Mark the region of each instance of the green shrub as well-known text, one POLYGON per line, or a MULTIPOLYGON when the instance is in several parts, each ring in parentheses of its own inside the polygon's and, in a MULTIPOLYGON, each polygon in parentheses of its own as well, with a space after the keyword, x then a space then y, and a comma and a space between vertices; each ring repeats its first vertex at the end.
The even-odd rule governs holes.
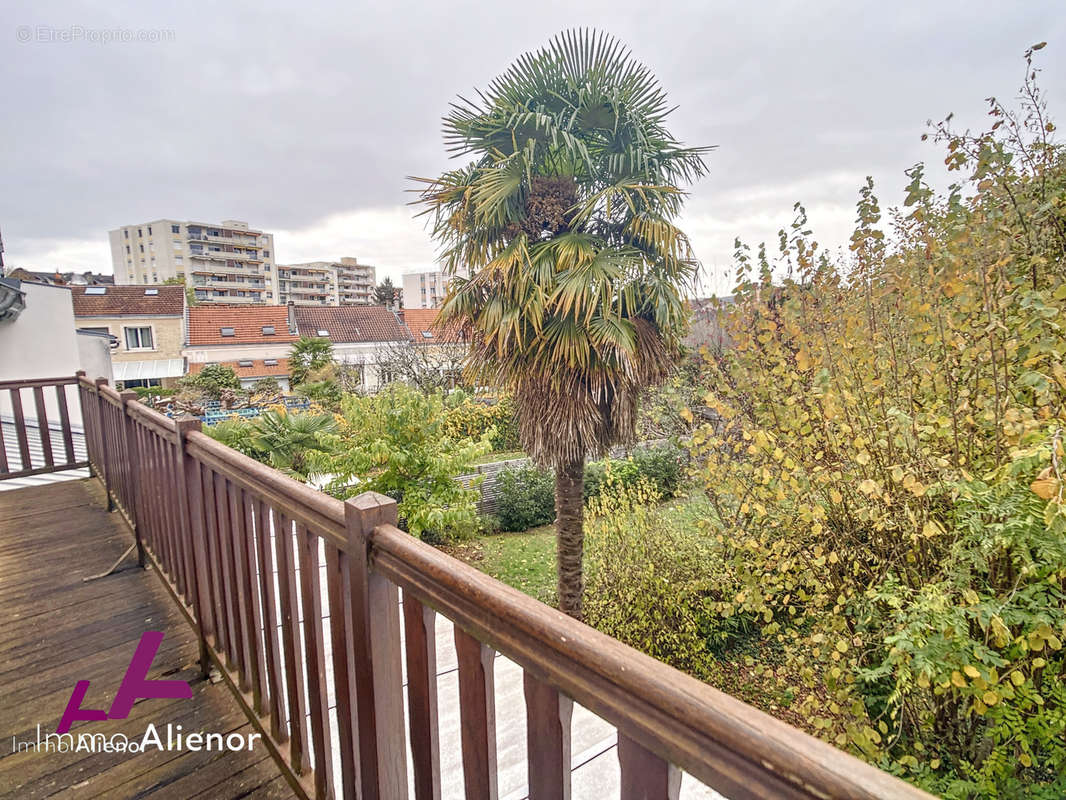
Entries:
POLYGON ((614 479, 612 464, 602 490, 589 504, 586 525, 586 543, 584 613, 588 624, 658 659, 701 678, 709 678, 714 659, 711 647, 715 627, 720 627, 706 574, 715 556, 706 539, 693 527, 668 524, 658 507, 661 497, 645 478, 626 485, 614 479))
POLYGON ((449 395, 446 402, 448 409, 445 424, 445 430, 450 437, 458 439, 464 438, 479 439, 487 433, 494 452, 507 452, 520 449, 517 421, 513 399, 507 396, 501 398, 495 403, 487 402, 483 399, 476 399, 456 389, 449 395))
POLYGON ((219 399, 225 390, 229 389, 240 392, 241 386, 238 376, 233 369, 220 364, 207 364, 198 374, 184 376, 180 381, 181 386, 194 388, 213 399, 219 399))
POLYGON ((501 531, 521 531, 553 522, 555 517, 554 498, 554 479, 551 472, 532 466, 501 470, 497 476, 498 508, 497 515, 501 531))
POLYGON ((632 485, 641 479, 647 480, 663 498, 673 497, 680 487, 688 454, 673 444, 663 444, 652 447, 635 449, 627 459, 608 459, 588 464, 585 471, 584 497, 588 501, 600 495, 605 485, 608 471, 616 482, 625 485, 632 485))

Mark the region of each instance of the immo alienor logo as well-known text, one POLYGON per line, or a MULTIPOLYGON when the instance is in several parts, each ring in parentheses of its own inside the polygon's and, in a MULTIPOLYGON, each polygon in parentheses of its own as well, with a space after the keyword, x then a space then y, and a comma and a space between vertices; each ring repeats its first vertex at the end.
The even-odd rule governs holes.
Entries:
POLYGON ((151 749, 162 751, 251 751, 261 733, 183 732, 180 724, 168 723, 162 733, 152 721, 147 723, 144 734, 138 739, 119 732, 109 736, 101 732, 72 734, 69 730, 75 721, 99 721, 111 719, 127 719, 135 702, 140 699, 191 699, 192 691, 188 683, 182 680, 148 680, 147 675, 164 636, 163 632, 151 631, 143 633, 114 699, 108 711, 81 707, 90 684, 88 680, 77 681, 55 733, 41 736, 41 724, 37 725, 36 739, 19 741, 12 735, 12 752, 34 751, 47 753, 96 752, 138 754, 151 749))
POLYGON ((192 697, 191 688, 185 680, 147 680, 147 674, 164 636, 161 631, 148 631, 143 634, 134 653, 118 691, 108 711, 80 708, 91 681, 81 680, 77 682, 56 731, 57 735, 68 733, 74 721, 98 721, 110 719, 126 719, 137 699, 187 699, 192 697))

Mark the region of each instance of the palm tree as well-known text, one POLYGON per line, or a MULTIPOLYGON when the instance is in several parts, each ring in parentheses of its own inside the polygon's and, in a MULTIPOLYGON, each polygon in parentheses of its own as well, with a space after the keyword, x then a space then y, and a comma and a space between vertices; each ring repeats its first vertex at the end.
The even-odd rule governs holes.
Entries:
POLYGON ((265 411, 251 425, 249 444, 274 467, 305 481, 311 472, 308 457, 313 452, 326 453, 329 449, 319 440, 319 435, 335 432, 336 423, 333 417, 327 414, 292 414, 282 411, 265 411))
POLYGON ((290 382, 294 386, 299 384, 306 380, 309 373, 334 363, 334 359, 331 341, 325 338, 304 336, 293 343, 289 356, 290 382))
POLYGON ((432 217, 443 268, 454 276, 440 317, 470 332, 467 378, 512 390, 516 400, 523 446, 536 462, 555 469, 559 604, 562 611, 580 619, 582 613, 583 473, 586 458, 633 439, 639 391, 664 379, 676 359, 686 322, 683 294, 698 268, 685 235, 671 222, 682 207, 682 187, 705 173, 704 148, 684 148, 663 126, 669 110, 664 92, 648 69, 635 61, 619 42, 604 34, 574 31, 561 34, 539 51, 524 54, 474 102, 460 99, 444 119, 445 140, 454 156, 472 158, 466 166, 422 182, 421 202, 432 217))

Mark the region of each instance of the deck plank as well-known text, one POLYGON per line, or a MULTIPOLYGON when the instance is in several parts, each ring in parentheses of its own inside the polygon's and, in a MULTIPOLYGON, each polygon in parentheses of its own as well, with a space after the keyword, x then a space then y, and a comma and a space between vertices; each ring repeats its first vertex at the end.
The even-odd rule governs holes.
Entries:
POLYGON ((77 480, 0 492, 0 686, 0 796, 26 798, 61 797, 171 798, 191 796, 289 798, 296 796, 259 739, 250 752, 169 750, 136 753, 12 751, 11 736, 22 742, 35 740, 38 723, 43 735, 54 731, 77 680, 91 681, 82 708, 109 708, 142 633, 153 629, 166 634, 147 678, 185 679, 194 692, 191 699, 152 699, 137 701, 127 719, 74 723, 71 734, 122 734, 139 741, 150 722, 164 734, 168 723, 182 726, 183 733, 202 732, 249 735, 254 731, 224 682, 212 683, 201 679, 196 661, 199 648, 194 633, 158 579, 151 571, 128 567, 104 579, 86 583, 81 578, 107 569, 134 539, 118 514, 107 514, 100 484, 94 480, 77 480))

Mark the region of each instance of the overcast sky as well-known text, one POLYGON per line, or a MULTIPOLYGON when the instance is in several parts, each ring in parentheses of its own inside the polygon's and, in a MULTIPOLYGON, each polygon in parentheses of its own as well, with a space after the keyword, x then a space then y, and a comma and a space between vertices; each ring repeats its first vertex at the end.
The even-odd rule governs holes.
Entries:
POLYGON ((927 121, 954 112, 962 124, 981 125, 988 95, 1013 96, 1023 74, 1022 52, 1034 42, 1050 42, 1038 57, 1054 115, 1066 107, 1066 5, 1058 2, 755 2, 554 2, 269 2, 154 4, 118 0, 75 2, 4 2, 0 15, 0 167, 0 223, 9 267, 111 270, 107 230, 152 219, 242 220, 273 233, 279 263, 353 256, 378 266, 380 277, 432 266, 435 250, 420 220, 413 220, 407 175, 433 175, 450 166, 440 137, 440 118, 453 98, 486 84, 515 58, 566 27, 598 27, 618 36, 655 72, 678 107, 670 123, 686 144, 718 146, 709 157, 710 174, 693 187, 683 222, 705 267, 705 291, 728 291, 733 237, 757 244, 791 220, 793 202, 804 201, 819 240, 832 247, 846 243, 859 184, 872 173, 884 206, 900 201, 905 167, 942 159, 934 144, 919 141, 927 121), (159 41, 100 41, 115 32, 159 41))

